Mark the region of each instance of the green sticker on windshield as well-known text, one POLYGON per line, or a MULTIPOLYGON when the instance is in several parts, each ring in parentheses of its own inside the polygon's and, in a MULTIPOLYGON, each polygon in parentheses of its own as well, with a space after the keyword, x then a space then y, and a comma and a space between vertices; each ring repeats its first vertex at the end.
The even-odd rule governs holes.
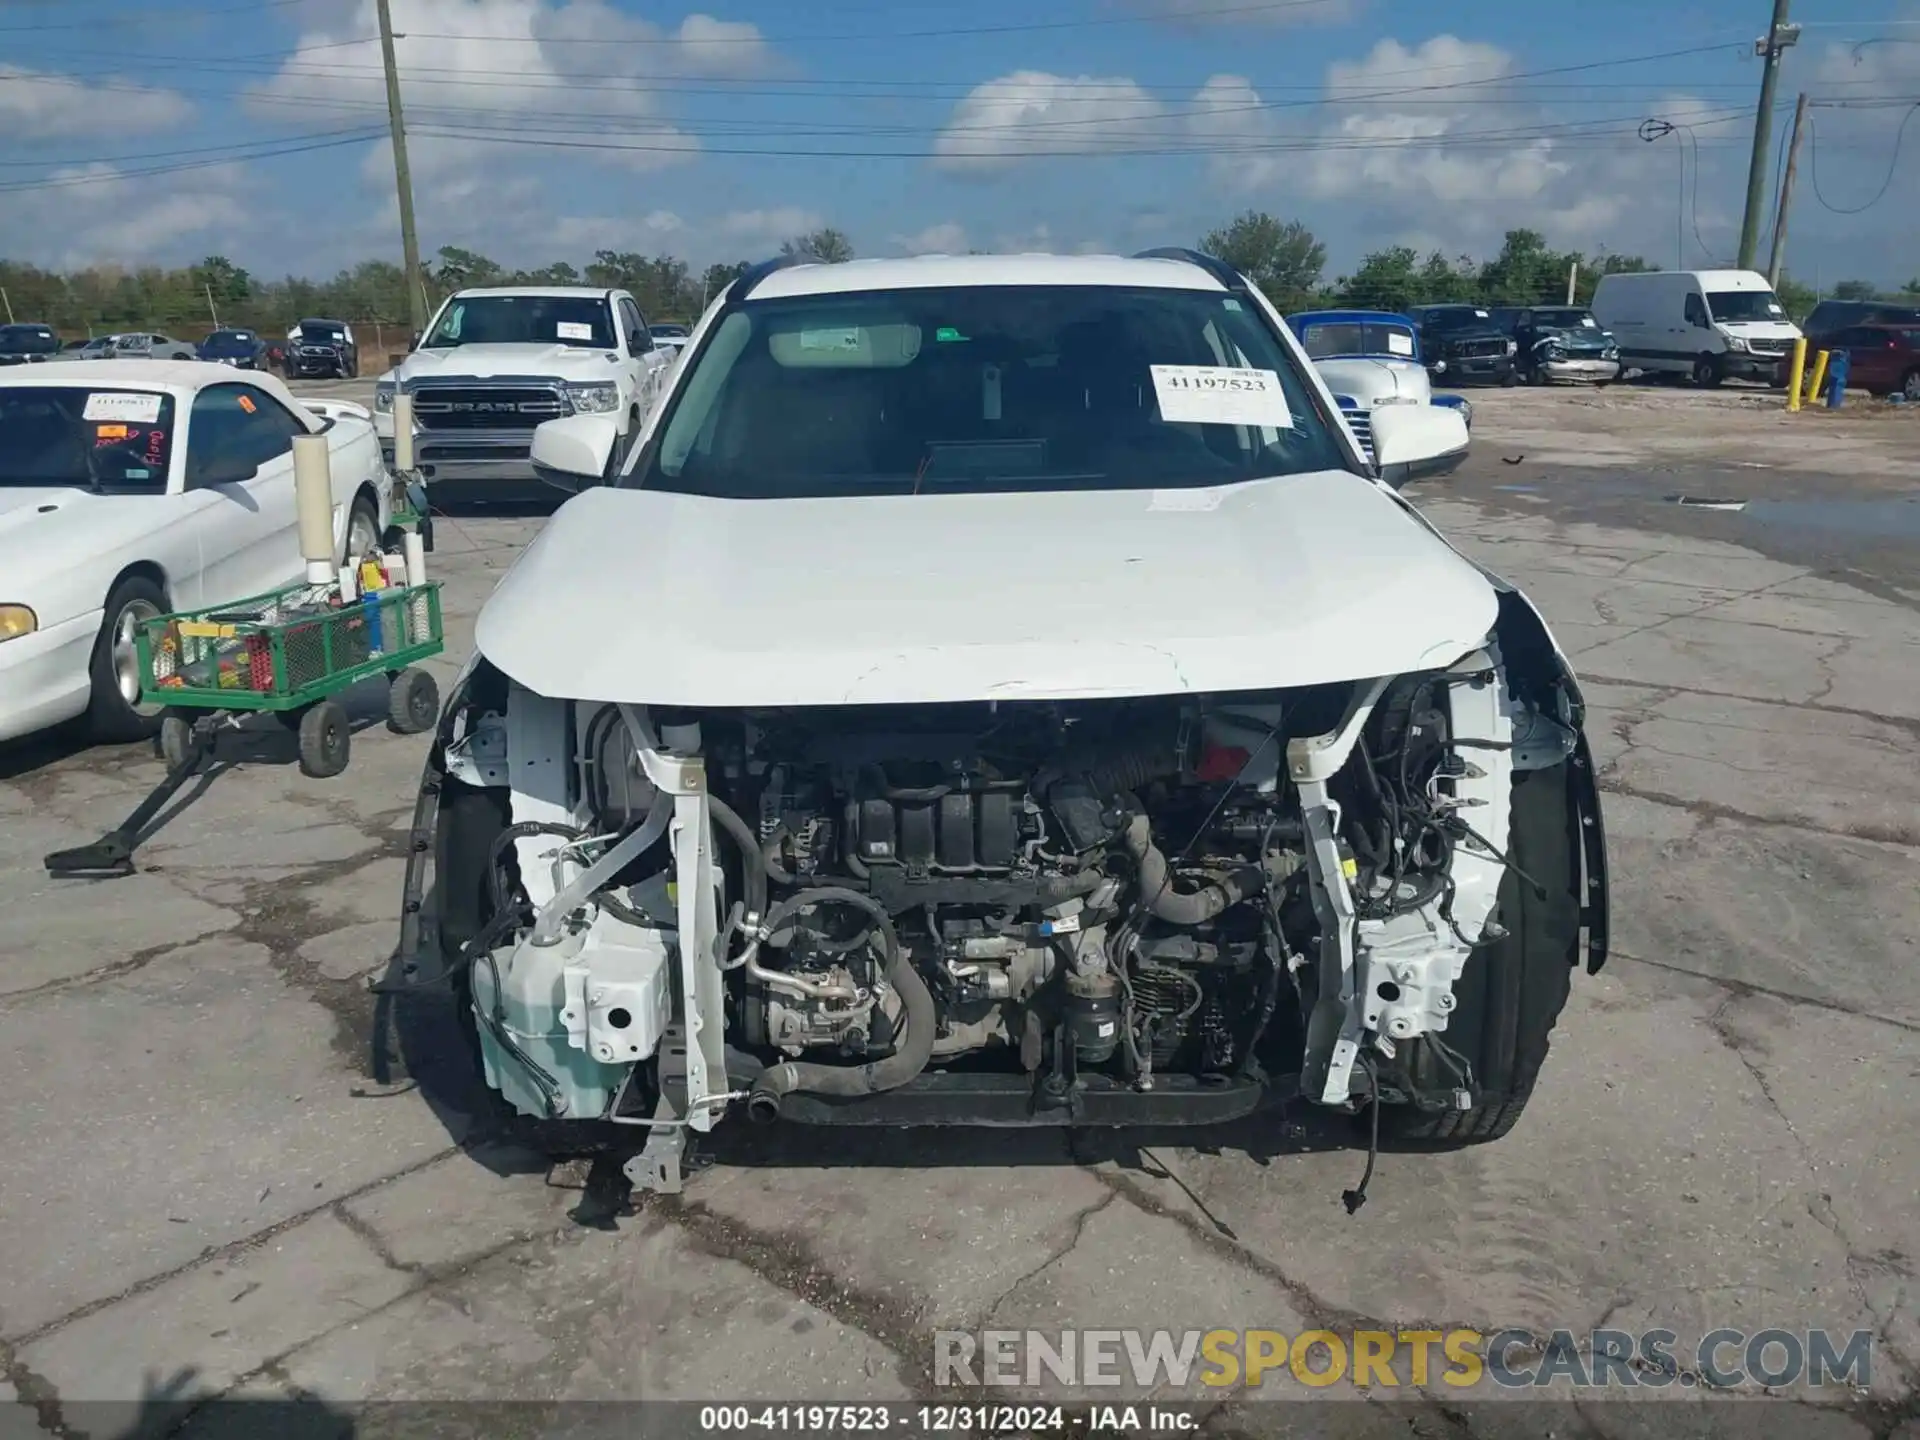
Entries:
POLYGON ((941 343, 965 341, 967 339, 957 328, 949 326, 943 326, 936 329, 936 341, 941 343))

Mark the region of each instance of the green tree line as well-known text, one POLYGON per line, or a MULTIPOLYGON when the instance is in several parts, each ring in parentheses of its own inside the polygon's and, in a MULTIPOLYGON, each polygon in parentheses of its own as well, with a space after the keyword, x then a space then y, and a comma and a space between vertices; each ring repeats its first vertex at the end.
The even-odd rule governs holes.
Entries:
MULTIPOLYGON (((185 268, 100 266, 60 272, 0 259, 0 289, 15 320, 48 323, 69 338, 122 330, 153 330, 192 340, 219 325, 251 327, 273 337, 304 316, 322 316, 404 332, 410 315, 402 267, 383 261, 365 261, 328 279, 258 277, 218 254, 185 268)), ((1395 246, 1368 253, 1348 275, 1326 278, 1326 248, 1304 224, 1249 210, 1200 238, 1199 247, 1226 260, 1259 284, 1283 313, 1330 306, 1400 310, 1419 304, 1466 301, 1485 304, 1564 303, 1572 273, 1576 303, 1588 303, 1601 274, 1657 268, 1639 256, 1554 250, 1536 230, 1508 231, 1498 255, 1484 260, 1395 246)), ((512 269, 470 249, 447 246, 422 269, 429 309, 447 294, 469 286, 528 284, 604 286, 632 291, 650 320, 690 320, 749 262, 713 263, 699 270, 677 256, 602 249, 581 267, 563 260, 537 269, 512 269)), ((829 228, 786 240, 781 253, 833 263, 853 259, 855 247, 843 232, 829 228)), ((1802 319, 1818 298, 1812 289, 1784 276, 1778 294, 1791 315, 1802 319)), ((1876 298, 1877 286, 1849 279, 1826 292, 1835 298, 1876 298)), ((1902 298, 1920 298, 1920 278, 1900 288, 1902 298)))

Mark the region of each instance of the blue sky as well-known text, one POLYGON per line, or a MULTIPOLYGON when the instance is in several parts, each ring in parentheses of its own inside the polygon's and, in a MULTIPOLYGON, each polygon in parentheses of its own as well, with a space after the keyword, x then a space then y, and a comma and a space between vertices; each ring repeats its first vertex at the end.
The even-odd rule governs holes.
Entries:
MULTIPOLYGON (((1007 0, 828 0, 811 6, 718 0, 699 10, 618 0, 393 0, 424 248, 459 244, 513 263, 587 259, 597 247, 678 253, 696 262, 769 254, 784 234, 826 223, 850 232, 861 254, 979 248, 1120 250, 1183 242, 1246 207, 1303 220, 1329 244, 1331 274, 1386 243, 1487 255, 1508 226, 1532 225, 1561 245, 1642 253, 1661 264, 1727 262, 1735 251, 1767 0, 1452 0, 1072 0, 1044 9, 1007 0), (1651 115, 1683 127, 1651 144, 1633 133, 1651 115)), ((0 255, 47 264, 177 262, 220 252, 260 273, 323 273, 399 250, 371 0, 0 0, 0 255)), ((1774 155, 1799 89, 1822 101, 1803 161, 1788 266, 1806 280, 1860 276, 1896 283, 1920 272, 1920 121, 1894 150, 1905 101, 1920 100, 1920 0, 1797 0, 1804 36, 1785 61, 1774 155)))

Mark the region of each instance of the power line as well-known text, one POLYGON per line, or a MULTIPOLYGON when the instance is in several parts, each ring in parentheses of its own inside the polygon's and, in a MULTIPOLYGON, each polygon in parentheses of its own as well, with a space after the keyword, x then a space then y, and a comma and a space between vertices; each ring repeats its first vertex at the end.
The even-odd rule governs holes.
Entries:
POLYGON ((0 160, 0 167, 15 168, 51 166, 65 169, 104 165, 116 165, 123 162, 207 155, 222 152, 244 150, 266 145, 279 145, 299 141, 350 136, 360 138, 369 127, 358 126, 350 128, 306 133, 269 140, 257 140, 153 152, 79 159, 45 160, 0 160))
POLYGON ((1889 162, 1886 179, 1870 200, 1858 207, 1846 208, 1836 207, 1826 199, 1821 189, 1818 173, 1818 152, 1817 124, 1813 116, 1808 116, 1810 176, 1816 198, 1823 207, 1833 213, 1845 216, 1857 215, 1874 206, 1888 193, 1897 174, 1897 165, 1906 128, 1916 111, 1920 111, 1920 101, 1909 104, 1895 135, 1893 152, 1889 162))
POLYGON ((135 6, 119 13, 127 18, 115 19, 102 15, 80 21, 43 22, 26 25, 0 26, 0 34, 17 34, 61 31, 94 30, 107 23, 123 24, 140 22, 157 17, 187 15, 197 18, 277 9, 299 4, 303 0, 247 0, 247 3, 214 8, 203 5, 186 5, 170 7, 135 6))
MULTIPOLYGON (((237 162, 227 156, 124 171, 116 170, 38 180, 0 182, 0 193, 69 188, 180 173, 223 166, 237 162)), ((272 158, 363 143, 380 137, 381 131, 371 130, 361 135, 302 144, 288 145, 239 158, 247 161, 272 158)))

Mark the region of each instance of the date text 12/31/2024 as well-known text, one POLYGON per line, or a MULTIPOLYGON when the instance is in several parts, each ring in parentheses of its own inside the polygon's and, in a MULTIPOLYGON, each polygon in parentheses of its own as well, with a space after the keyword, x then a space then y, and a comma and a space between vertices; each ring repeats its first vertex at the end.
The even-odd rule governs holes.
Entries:
POLYGON ((890 1433, 912 1436, 956 1435, 1047 1436, 1137 1435, 1147 1433, 1179 1434, 1198 1430, 1203 1415, 1199 1409, 1180 1406, 1109 1404, 1081 1407, 993 1404, 933 1404, 899 1402, 868 1404, 770 1404, 702 1405, 699 1410, 699 1434, 740 1434, 773 1433, 820 1436, 866 1433, 890 1433))

